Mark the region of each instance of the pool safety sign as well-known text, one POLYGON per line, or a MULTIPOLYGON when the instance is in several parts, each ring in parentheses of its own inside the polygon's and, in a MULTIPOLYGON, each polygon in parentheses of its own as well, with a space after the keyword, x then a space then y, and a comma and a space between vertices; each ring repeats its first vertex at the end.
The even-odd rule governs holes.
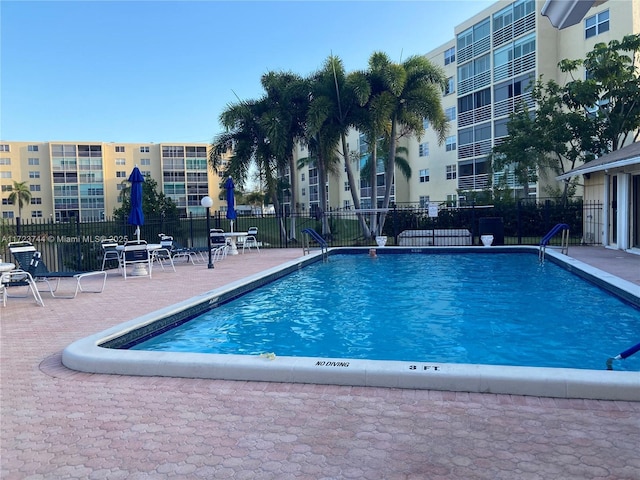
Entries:
POLYGON ((433 202, 430 202, 428 206, 428 215, 431 219, 432 218, 438 217, 438 204, 433 202))

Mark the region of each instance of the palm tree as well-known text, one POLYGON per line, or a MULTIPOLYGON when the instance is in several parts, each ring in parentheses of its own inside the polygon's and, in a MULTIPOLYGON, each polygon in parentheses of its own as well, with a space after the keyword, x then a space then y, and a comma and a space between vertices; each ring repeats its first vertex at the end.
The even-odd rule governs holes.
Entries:
MULTIPOLYGON (((351 127, 356 126, 368 97, 368 83, 360 76, 356 74, 346 75, 342 62, 338 57, 330 55, 321 69, 310 77, 311 101, 307 118, 307 142, 314 157, 314 163, 318 167, 320 187, 319 196, 322 211, 326 206, 326 197, 324 186, 328 175, 337 171, 341 158, 344 165, 354 207, 360 209, 359 186, 352 169, 353 157, 347 148, 347 135, 351 127)), ((369 229, 362 214, 358 211, 357 215, 364 236, 369 237, 369 229)), ((328 220, 323 215, 323 234, 329 234, 328 220)))
POLYGON ((293 213, 290 218, 290 233, 291 239, 295 239, 296 225, 296 215, 298 207, 296 166, 293 154, 295 143, 304 138, 306 116, 309 104, 309 95, 308 82, 296 74, 285 72, 269 72, 261 78, 261 83, 266 92, 265 102, 266 108, 261 122, 275 157, 279 178, 283 178, 286 166, 289 171, 289 181, 290 201, 293 213))
MULTIPOLYGON (((295 167, 293 157, 293 146, 298 139, 302 138, 308 98, 308 92, 305 81, 298 76, 290 73, 278 73, 270 72, 262 77, 261 82, 266 94, 259 100, 243 101, 229 105, 220 116, 220 121, 227 130, 216 137, 209 158, 209 163, 215 171, 219 170, 223 156, 228 152, 233 152, 224 173, 234 177, 241 188, 247 178, 250 166, 255 164, 277 211, 281 212, 278 178, 283 176, 286 167, 290 167, 291 181, 295 182, 295 167)), ((281 230, 284 235, 287 231, 281 218, 281 230)), ((292 232, 295 232, 295 224, 292 216, 292 232)), ((292 193, 292 202, 295 208, 295 197, 292 193)))
POLYGON ((19 211, 18 217, 22 218, 21 212, 22 208, 26 202, 30 202, 31 198, 31 193, 28 186, 27 187, 27 182, 20 182, 14 181, 13 186, 11 192, 8 197, 9 202, 15 205, 17 202, 19 211))
MULTIPOLYGON (((389 208, 391 190, 394 180, 394 166, 398 139, 404 136, 413 135, 419 137, 424 133, 423 120, 427 118, 438 136, 439 143, 444 142, 448 128, 448 123, 441 104, 441 97, 445 86, 446 76, 441 68, 433 64, 423 56, 411 56, 401 63, 392 63, 386 54, 376 51, 371 57, 369 63, 369 70, 373 84, 372 93, 373 98, 384 98, 385 109, 390 108, 388 137, 389 149, 385 164, 385 192, 382 207, 389 208)), ((381 232, 386 214, 382 213, 379 227, 381 232)))
MULTIPOLYGON (((368 82, 358 71, 346 75, 342 61, 338 57, 331 55, 325 63, 322 79, 325 84, 324 93, 334 104, 333 113, 334 122, 339 126, 341 152, 354 207, 359 210, 360 206, 359 186, 354 175, 352 166, 353 158, 352 152, 349 152, 347 145, 347 135, 350 127, 357 126, 358 119, 362 114, 365 104, 369 96, 368 82), (330 86, 333 79, 333 88, 330 86)), ((370 234, 369 228, 363 215, 358 210, 357 215, 364 238, 368 238, 370 234)), ((356 155, 356 161, 360 160, 356 155)))

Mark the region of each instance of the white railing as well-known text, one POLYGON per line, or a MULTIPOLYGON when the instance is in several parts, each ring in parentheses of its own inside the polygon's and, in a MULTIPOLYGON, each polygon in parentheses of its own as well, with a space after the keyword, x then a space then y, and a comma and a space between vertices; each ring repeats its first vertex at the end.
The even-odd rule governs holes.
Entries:
POLYGON ((465 190, 480 190, 488 188, 488 182, 489 174, 480 174, 478 175, 474 175, 462 177, 458 177, 458 189, 465 190))
POLYGON ((535 108, 535 103, 533 100, 531 92, 527 92, 527 93, 500 101, 495 103, 494 108, 494 116, 499 117, 507 115, 515 111, 517 106, 524 102, 528 108, 535 108))
POLYGON ((492 37, 493 39, 493 45, 494 49, 512 40, 517 37, 535 29, 535 13, 533 12, 494 32, 492 37))

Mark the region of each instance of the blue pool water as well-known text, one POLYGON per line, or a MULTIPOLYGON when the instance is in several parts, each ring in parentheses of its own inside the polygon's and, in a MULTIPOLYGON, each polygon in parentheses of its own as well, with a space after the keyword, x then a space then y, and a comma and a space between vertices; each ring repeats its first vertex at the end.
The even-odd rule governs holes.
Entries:
MULTIPOLYGON (((540 265, 535 254, 441 254, 381 255, 374 260, 365 255, 336 255, 251 292, 132 348, 139 350, 257 355, 263 353, 274 353, 279 356, 350 358, 594 369, 604 370, 607 359, 640 342, 640 311, 579 277, 550 262, 540 265)), ((640 371, 640 354, 614 363, 615 370, 640 371)))

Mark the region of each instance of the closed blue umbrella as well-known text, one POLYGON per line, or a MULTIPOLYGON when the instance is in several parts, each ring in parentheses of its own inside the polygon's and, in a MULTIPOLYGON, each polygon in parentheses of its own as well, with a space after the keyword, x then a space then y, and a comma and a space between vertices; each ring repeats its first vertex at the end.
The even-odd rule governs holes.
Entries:
POLYGON ((137 240, 140 240, 140 225, 144 225, 144 215, 142 210, 143 184, 145 180, 138 167, 139 166, 135 166, 128 179, 131 184, 131 199, 130 212, 127 220, 128 224, 136 226, 136 232, 137 240))
POLYGON ((227 219, 231 220, 231 230, 233 233, 233 222, 237 217, 236 211, 235 211, 234 184, 231 176, 229 176, 224 185, 226 192, 227 211, 226 216, 227 219))

